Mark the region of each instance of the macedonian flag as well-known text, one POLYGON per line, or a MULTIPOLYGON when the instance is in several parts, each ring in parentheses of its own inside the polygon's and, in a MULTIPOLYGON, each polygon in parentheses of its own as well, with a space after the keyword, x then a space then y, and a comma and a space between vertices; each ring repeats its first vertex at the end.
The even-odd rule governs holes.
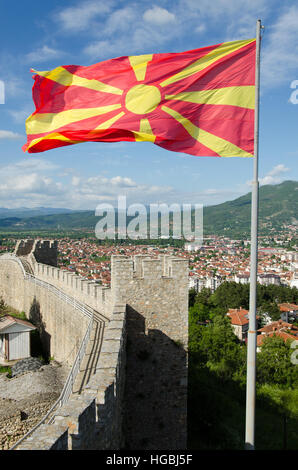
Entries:
POLYGON ((236 157, 252 157, 254 153, 255 56, 256 40, 252 39, 224 43, 185 52, 140 55, 115 58, 89 66, 61 66, 49 71, 34 71, 33 97, 36 109, 26 121, 27 142, 22 149, 31 153, 44 151, 58 147, 89 141, 113 142, 118 141, 148 141, 168 150, 200 156, 236 157))

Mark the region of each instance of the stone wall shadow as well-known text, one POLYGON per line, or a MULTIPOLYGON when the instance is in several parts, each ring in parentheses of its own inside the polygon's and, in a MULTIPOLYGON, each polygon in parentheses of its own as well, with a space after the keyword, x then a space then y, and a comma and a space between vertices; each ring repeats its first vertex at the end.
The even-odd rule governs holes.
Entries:
POLYGON ((51 353, 51 336, 46 330, 46 324, 43 319, 43 316, 40 309, 40 303, 36 300, 35 296, 30 306, 29 315, 29 319, 36 328, 38 333, 38 337, 33 338, 33 349, 32 353, 35 355, 39 355, 38 352, 42 355, 47 362, 49 361, 51 353))
POLYGON ((143 316, 131 307, 127 306, 127 353, 124 416, 124 425, 125 449, 141 450, 146 449, 165 450, 186 449, 187 409, 187 359, 186 352, 180 344, 175 342, 161 331, 156 329, 147 330, 149 334, 145 334, 145 320, 143 316))

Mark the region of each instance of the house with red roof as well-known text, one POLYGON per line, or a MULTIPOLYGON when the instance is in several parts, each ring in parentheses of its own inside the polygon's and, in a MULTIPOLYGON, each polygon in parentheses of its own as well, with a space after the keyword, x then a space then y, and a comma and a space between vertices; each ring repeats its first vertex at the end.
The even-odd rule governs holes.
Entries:
MULTIPOLYGON (((242 341, 246 341, 247 337, 247 334, 249 326, 249 311, 241 307, 238 309, 229 309, 226 315, 229 316, 229 317, 231 321, 231 325, 234 331, 234 332, 241 342, 242 341)), ((256 316, 257 320, 259 320, 259 316, 256 316)))
POLYGON ((281 338, 286 342, 287 340, 291 341, 298 340, 298 327, 289 323, 285 322, 280 319, 280 320, 271 323, 263 327, 258 330, 257 343, 257 351, 259 351, 266 337, 270 337, 277 336, 281 338))
POLYGON ((289 320, 293 320, 297 319, 298 315, 298 305, 289 303, 280 303, 282 304, 278 304, 281 314, 281 319, 286 322, 289 322, 289 320))

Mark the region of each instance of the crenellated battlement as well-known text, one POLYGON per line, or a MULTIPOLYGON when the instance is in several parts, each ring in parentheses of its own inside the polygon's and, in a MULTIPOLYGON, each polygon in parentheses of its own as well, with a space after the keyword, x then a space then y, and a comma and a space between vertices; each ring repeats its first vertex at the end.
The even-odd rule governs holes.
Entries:
POLYGON ((136 255, 132 258, 124 255, 117 255, 111 257, 112 282, 117 280, 118 276, 122 278, 131 279, 139 279, 143 278, 154 279, 160 279, 164 278, 181 279, 181 276, 188 276, 188 260, 181 258, 177 258, 167 255, 161 255, 157 258, 152 258, 147 255, 136 255))
POLYGON ((132 258, 123 255, 111 256, 111 287, 107 288, 73 273, 57 267, 57 242, 49 240, 21 240, 17 244, 14 257, 0 256, 0 290, 12 306, 28 313, 33 301, 39 303, 51 341, 49 347, 56 348, 54 353, 63 357, 77 344, 76 335, 83 338, 88 325, 79 312, 75 312, 76 299, 81 305, 90 307, 106 317, 108 325, 98 363, 98 371, 82 393, 80 398, 73 397, 52 426, 44 425, 34 435, 34 442, 30 439, 19 448, 115 449, 119 445, 133 449, 186 449, 188 316, 188 260, 165 255, 154 257, 146 255, 137 255, 132 258), (72 299, 70 303, 62 302, 65 296, 72 299), (120 317, 117 309, 120 305, 122 313, 120 317), (125 329, 122 317, 125 309, 125 329), (24 269, 24 262, 31 268, 24 269), (128 348, 124 347, 128 338, 128 348), (51 294, 57 290, 59 295, 51 294), (49 289, 51 285, 58 289, 49 289), (46 437, 47 444, 42 444, 46 437), (46 281, 40 284, 37 280, 46 281))
POLYGON ((17 241, 14 252, 17 256, 25 256, 30 254, 32 250, 34 242, 34 239, 24 239, 26 240, 21 240, 17 241))
POLYGON ((174 258, 170 256, 161 256, 158 258, 151 258, 145 255, 137 255, 133 258, 122 255, 113 255, 111 258, 111 287, 104 287, 93 281, 88 280, 75 274, 57 267, 42 263, 36 262, 35 256, 29 257, 35 276, 59 288, 80 301, 108 316, 113 305, 117 302, 124 302, 127 295, 128 282, 131 289, 136 285, 145 292, 152 283, 158 283, 158 289, 162 297, 168 298, 169 291, 173 289, 180 291, 180 284, 184 289, 187 284, 188 274, 188 261, 181 258, 174 258))
POLYGON ((31 263, 33 268, 34 274, 36 277, 49 283, 60 289, 64 292, 70 295, 79 301, 101 312, 108 317, 111 309, 111 290, 108 288, 70 272, 56 267, 47 265, 42 263, 38 263, 31 259, 31 263))
POLYGON ((58 244, 57 240, 24 239, 26 240, 19 240, 16 245, 14 252, 15 255, 21 257, 25 256, 32 260, 32 262, 36 261, 42 263, 44 263, 48 265, 57 266, 58 244))

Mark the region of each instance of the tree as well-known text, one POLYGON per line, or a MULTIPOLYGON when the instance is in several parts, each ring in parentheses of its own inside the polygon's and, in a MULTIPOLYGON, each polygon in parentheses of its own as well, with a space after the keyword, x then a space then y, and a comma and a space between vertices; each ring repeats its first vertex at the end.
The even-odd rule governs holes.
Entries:
POLYGON ((189 307, 193 306, 195 302, 196 294, 196 290, 193 288, 192 287, 189 291, 189 307))
POLYGON ((247 309, 249 302, 249 289, 248 285, 243 285, 239 283, 233 282, 223 282, 216 290, 212 296, 211 296, 210 300, 214 305, 216 307, 220 307, 223 313, 227 312, 229 308, 239 308, 240 306, 247 309))
POLYGON ((209 305, 209 301, 210 297, 212 294, 212 292, 210 288, 205 288, 205 287, 198 293, 197 293, 195 301, 197 303, 201 303, 207 306, 209 305))
POLYGON ((275 335, 274 336, 265 338, 260 351, 257 356, 257 377, 258 383, 263 384, 265 383, 270 384, 276 384, 284 386, 291 386, 298 385, 298 371, 297 366, 291 363, 291 354, 293 351, 290 346, 290 341, 285 342, 282 338, 275 335))
POLYGON ((259 307, 260 313, 268 313, 268 314, 274 322, 280 319, 281 313, 279 308, 276 302, 272 302, 266 301, 259 307))
POLYGON ((190 314, 194 320, 195 321, 198 323, 200 323, 204 322, 209 319, 209 308, 205 304, 196 302, 189 310, 190 314))

